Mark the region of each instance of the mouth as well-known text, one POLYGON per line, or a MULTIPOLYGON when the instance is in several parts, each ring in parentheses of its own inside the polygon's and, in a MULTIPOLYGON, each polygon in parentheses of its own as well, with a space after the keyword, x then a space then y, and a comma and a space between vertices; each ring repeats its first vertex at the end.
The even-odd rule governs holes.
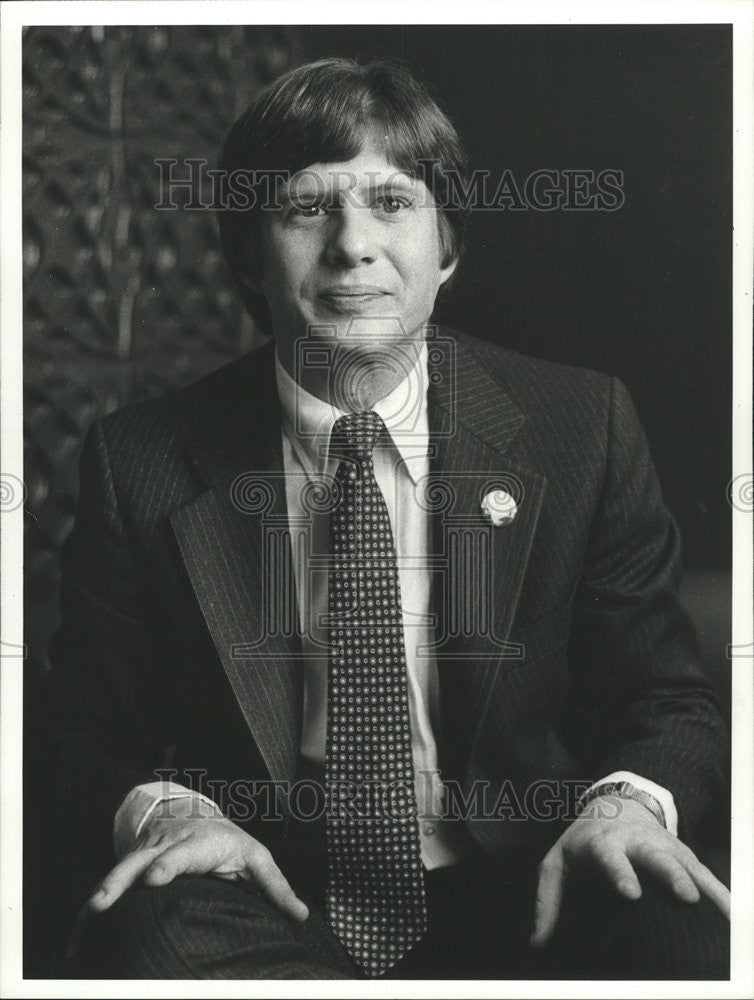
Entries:
POLYGON ((355 285, 353 286, 332 286, 319 294, 319 298, 329 307, 338 312, 348 312, 357 311, 363 307, 377 301, 390 297, 390 293, 377 286, 355 285))

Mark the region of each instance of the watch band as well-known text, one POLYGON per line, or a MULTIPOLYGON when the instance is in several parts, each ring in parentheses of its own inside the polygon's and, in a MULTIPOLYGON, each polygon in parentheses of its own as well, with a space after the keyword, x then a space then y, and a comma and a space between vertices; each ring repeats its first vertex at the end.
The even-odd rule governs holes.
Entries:
POLYGON ((582 796, 578 804, 578 813, 581 813, 586 806, 595 799, 601 796, 612 795, 620 798, 631 799, 639 802, 649 810, 663 827, 667 829, 667 825, 664 810, 660 802, 648 792, 638 788, 628 781, 620 781, 618 782, 605 782, 590 789, 582 796))

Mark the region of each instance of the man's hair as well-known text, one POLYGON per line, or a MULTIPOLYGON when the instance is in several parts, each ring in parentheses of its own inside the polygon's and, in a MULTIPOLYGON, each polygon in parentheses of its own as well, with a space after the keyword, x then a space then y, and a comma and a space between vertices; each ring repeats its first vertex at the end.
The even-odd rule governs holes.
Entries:
POLYGON ((261 214, 265 202, 275 195, 270 181, 276 171, 290 176, 314 163, 343 162, 358 156, 367 133, 374 128, 385 141, 385 156, 393 166, 424 182, 437 203, 443 267, 462 257, 466 209, 456 202, 453 192, 466 188, 467 157, 454 126, 425 89, 402 64, 391 61, 376 61, 364 64, 345 58, 329 58, 299 66, 283 75, 263 90, 231 128, 221 151, 220 169, 226 178, 239 172, 253 179, 253 205, 240 211, 225 203, 218 207, 221 242, 227 264, 241 291, 248 310, 259 327, 271 333, 269 314, 264 297, 250 289, 241 278, 259 274, 261 262, 261 214))

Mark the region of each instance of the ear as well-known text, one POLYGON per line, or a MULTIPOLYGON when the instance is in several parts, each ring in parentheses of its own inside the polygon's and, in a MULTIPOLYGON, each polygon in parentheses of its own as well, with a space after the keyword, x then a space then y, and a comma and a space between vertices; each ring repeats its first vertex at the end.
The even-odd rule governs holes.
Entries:
POLYGON ((455 252, 451 229, 448 221, 444 213, 438 211, 437 217, 440 258, 440 287, 452 277, 459 263, 459 254, 455 252))
POLYGON ((440 281, 440 285, 444 284, 454 273, 458 264, 458 257, 455 257, 449 264, 442 268, 440 272, 441 276, 440 281))

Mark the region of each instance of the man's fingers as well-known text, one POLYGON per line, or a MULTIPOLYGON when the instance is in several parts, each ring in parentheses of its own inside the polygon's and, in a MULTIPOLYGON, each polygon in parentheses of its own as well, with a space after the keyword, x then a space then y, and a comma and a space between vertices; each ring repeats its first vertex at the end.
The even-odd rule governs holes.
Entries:
POLYGON ((693 903, 699 900, 699 890, 686 869, 678 858, 668 850, 662 850, 658 848, 642 848, 636 850, 633 855, 640 864, 677 897, 684 902, 693 903))
POLYGON ((120 896, 138 880, 154 861, 161 848, 157 847, 140 849, 124 857, 108 874, 99 884, 87 903, 91 909, 98 912, 108 909, 120 896))
POLYGON ((206 842, 200 845, 190 839, 163 852, 145 872, 144 881, 151 886, 165 885, 179 875, 188 874, 215 874, 226 878, 240 876, 262 892, 279 910, 297 921, 304 921, 309 915, 308 908, 295 894, 269 852, 258 843, 247 852, 239 852, 235 861, 218 853, 217 844, 206 842))
POLYGON ((628 858, 622 849, 606 842, 600 845, 594 859, 602 872, 617 891, 626 898, 633 899, 640 898, 642 891, 638 878, 628 858))
POLYGON ((656 849, 640 849, 635 852, 637 860, 680 899, 693 904, 698 901, 701 893, 707 896, 726 917, 730 920, 730 893, 726 886, 716 878, 710 870, 698 860, 691 850, 679 842, 675 853, 656 849))
POLYGON ((535 947, 542 947, 550 940, 556 926, 562 901, 566 874, 564 858, 561 850, 556 845, 540 863, 536 901, 534 930, 529 943, 535 947))
POLYGON ((704 865, 694 857, 693 862, 686 864, 686 869, 700 891, 707 896, 722 913, 730 920, 730 893, 727 887, 704 865))
POLYGON ((281 911, 297 921, 304 921, 309 915, 308 908, 295 894, 267 849, 227 822, 210 827, 203 825, 198 836, 183 830, 160 835, 155 843, 151 835, 147 842, 122 859, 102 882, 90 900, 90 908, 96 912, 106 909, 140 878, 145 885, 153 887, 166 885, 181 875, 215 875, 222 878, 239 879, 256 887, 281 911))
POLYGON ((263 893, 279 910, 293 919, 302 922, 307 919, 309 912, 308 907, 297 897, 272 857, 269 853, 259 852, 248 867, 253 882, 263 893))

